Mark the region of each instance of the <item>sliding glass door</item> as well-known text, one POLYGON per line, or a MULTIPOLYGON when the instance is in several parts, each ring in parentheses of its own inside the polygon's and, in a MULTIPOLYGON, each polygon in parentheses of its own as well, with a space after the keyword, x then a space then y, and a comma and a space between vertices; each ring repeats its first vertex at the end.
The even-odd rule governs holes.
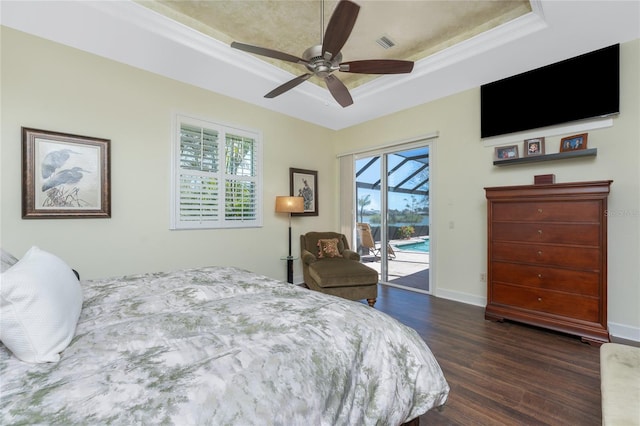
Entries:
POLYGON ((379 152, 379 154, 356 157, 355 161, 357 246, 363 262, 377 270, 380 275, 380 281, 384 284, 406 288, 412 290, 429 293, 430 265, 429 261, 430 247, 429 228, 430 224, 429 207, 429 144, 379 152))

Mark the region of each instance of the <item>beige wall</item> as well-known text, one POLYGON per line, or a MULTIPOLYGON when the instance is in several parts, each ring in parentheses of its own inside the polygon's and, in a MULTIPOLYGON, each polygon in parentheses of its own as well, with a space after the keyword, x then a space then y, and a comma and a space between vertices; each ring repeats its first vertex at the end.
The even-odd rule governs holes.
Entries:
MULTIPOLYGON (((486 211, 483 187, 531 183, 535 174, 555 173, 558 182, 587 180, 614 179, 608 207, 617 214, 609 219, 609 321, 613 335, 640 340, 640 273, 637 265, 640 258, 640 103, 640 41, 622 45, 621 114, 610 128, 589 131, 589 147, 598 148, 598 157, 506 167, 493 167, 493 148, 479 140, 479 89, 471 90, 338 132, 332 131, 31 36, 2 27, 0 178, 0 244, 20 257, 32 244, 54 252, 78 269, 87 278, 214 264, 238 266, 284 280, 285 268, 280 256, 286 254, 287 218, 273 213, 274 196, 289 193, 288 168, 292 167, 319 170, 320 216, 293 218, 294 252, 298 250, 297 234, 311 230, 338 228, 338 154, 397 141, 407 140, 437 131, 440 135, 434 146, 432 196, 432 211, 434 247, 433 266, 438 295, 480 305, 484 303, 486 284, 480 281, 480 274, 486 272, 486 211), (223 122, 261 130, 264 138, 264 227, 252 229, 192 231, 169 231, 170 126, 173 111, 195 114, 223 122), (21 126, 106 138, 112 141, 112 219, 21 220, 21 126)), ((547 152, 556 151, 562 134, 547 136, 547 152)), ((301 276, 298 264, 294 275, 301 276)))
MULTIPOLYGON (((289 194, 289 167, 318 170, 320 216, 293 219, 294 251, 298 250, 299 243, 295 236, 305 229, 332 229, 335 222, 331 192, 321 190, 332 187, 334 160, 326 150, 332 131, 162 77, 2 27, 2 53, 1 205, 1 246, 20 257, 32 244, 59 255, 88 278, 207 265, 234 265, 277 278, 286 279, 285 263, 279 257, 287 254, 288 217, 274 213, 275 196, 289 194), (193 230, 170 231, 170 138, 172 115, 175 111, 211 118, 217 121, 260 130, 264 140, 264 219, 262 228, 199 231, 193 230), (21 126, 111 139, 111 161, 112 219, 21 220, 21 126)), ((296 275, 301 274, 296 263, 296 275)))

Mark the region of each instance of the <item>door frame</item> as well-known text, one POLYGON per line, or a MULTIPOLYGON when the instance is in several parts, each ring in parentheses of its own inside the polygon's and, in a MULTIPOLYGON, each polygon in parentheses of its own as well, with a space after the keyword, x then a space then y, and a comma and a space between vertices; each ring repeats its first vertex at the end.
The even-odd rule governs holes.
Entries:
MULTIPOLYGON (((436 188, 435 157, 435 142, 438 137, 438 133, 401 142, 343 155, 352 155, 352 187, 351 208, 354 213, 350 224, 352 239, 355 244, 355 223, 357 219, 357 209, 355 167, 356 160, 368 157, 381 156, 381 172, 384 185, 381 185, 381 207, 387 208, 386 173, 386 154, 427 146, 429 150, 429 223, 429 237, 430 243, 428 275, 429 279, 429 287, 428 291, 413 288, 387 282, 380 282, 385 285, 402 288, 425 294, 435 295, 437 286, 435 269, 437 246, 437 232, 434 226, 436 213, 432 206, 436 205, 435 200, 436 188)), ((384 243, 387 239, 387 216, 381 214, 380 236, 381 240, 381 276, 386 276, 388 272, 387 261, 387 249, 384 243)))

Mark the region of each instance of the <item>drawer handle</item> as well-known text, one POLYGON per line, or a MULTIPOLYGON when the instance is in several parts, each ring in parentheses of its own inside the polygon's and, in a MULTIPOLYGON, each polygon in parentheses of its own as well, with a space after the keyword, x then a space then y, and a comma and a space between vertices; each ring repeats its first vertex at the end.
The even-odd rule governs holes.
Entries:
POLYGON ((542 213, 543 211, 543 209, 539 208, 537 209, 538 213, 542 213))
POLYGON ((538 256, 542 256, 543 253, 540 249, 537 253, 538 256))
POLYGON ((541 279, 543 278, 542 274, 538 274, 537 276, 540 280, 541 279))
POLYGON ((542 301, 542 298, 538 297, 537 301, 538 299, 538 302, 540 302, 542 301))
POLYGON ((536 231, 538 232, 537 233, 540 235, 542 235, 543 231, 544 230, 540 229, 536 231))

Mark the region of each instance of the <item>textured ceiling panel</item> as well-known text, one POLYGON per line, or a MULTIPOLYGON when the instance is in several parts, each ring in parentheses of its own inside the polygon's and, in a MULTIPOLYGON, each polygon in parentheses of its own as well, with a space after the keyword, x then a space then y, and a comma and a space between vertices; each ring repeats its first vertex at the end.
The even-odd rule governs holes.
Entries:
MULTIPOLYGON (((367 59, 403 59, 416 61, 530 12, 531 8, 528 0, 488 1, 465 1, 461 0, 437 1, 429 0, 411 1, 398 0, 394 1, 357 1, 361 8, 353 31, 342 51, 344 61, 367 59), (386 50, 375 41, 382 36, 387 36, 396 45, 386 50)), ((170 0, 144 1, 138 3, 225 43, 236 41, 277 50, 300 57, 307 48, 321 43, 324 30, 338 1, 297 0, 293 1, 269 0, 174 1, 170 0)), ((342 73, 338 76, 350 89, 371 80, 376 76, 342 73)), ((303 66, 272 59, 259 57, 298 76, 306 71, 303 66)))

